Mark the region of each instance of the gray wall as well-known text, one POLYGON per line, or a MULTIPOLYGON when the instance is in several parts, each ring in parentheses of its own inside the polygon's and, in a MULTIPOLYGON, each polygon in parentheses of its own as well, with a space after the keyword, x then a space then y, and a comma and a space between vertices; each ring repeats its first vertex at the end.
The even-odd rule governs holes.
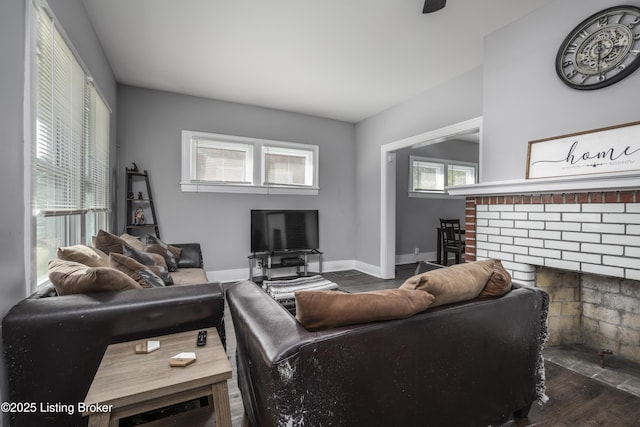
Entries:
POLYGON ((381 185, 380 158, 382 145, 481 116, 482 90, 482 69, 478 67, 465 74, 454 78, 446 84, 425 92, 406 102, 357 124, 357 161, 356 165, 357 173, 356 183, 357 187, 357 236, 356 259, 361 262, 373 266, 380 266, 380 207, 381 185))
POLYGON ((637 0, 624 2, 617 0, 561 0, 553 2, 521 20, 494 33, 485 39, 484 56, 484 96, 483 101, 484 135, 483 155, 484 181, 494 181, 525 178, 528 141, 561 135, 635 121, 639 119, 637 99, 640 92, 640 72, 636 72, 624 80, 612 86, 594 91, 578 91, 565 86, 556 75, 554 65, 555 56, 561 43, 569 32, 582 21, 594 13, 608 7, 621 4, 640 5, 637 0))
MULTIPOLYGON (((169 242, 201 242, 206 271, 232 270, 246 268, 250 247, 250 210, 279 208, 298 209, 319 209, 320 245, 325 254, 325 260, 352 260, 354 254, 355 224, 355 128, 353 124, 292 113, 121 85, 118 94, 118 143, 120 147, 120 175, 124 174, 124 167, 134 161, 142 169, 148 169, 162 239, 169 242), (225 194, 221 193, 183 193, 179 188, 181 157, 181 129, 313 144, 319 145, 319 196, 225 194)), ((124 223, 124 213, 120 213, 120 229, 124 223)))
POLYGON ((414 248, 418 247, 421 254, 435 254, 437 247, 436 229, 439 225, 439 218, 458 218, 464 225, 465 213, 465 200, 444 197, 412 198, 408 197, 409 179, 409 159, 411 155, 473 163, 478 163, 479 151, 479 146, 475 143, 456 140, 447 141, 415 149, 409 148, 396 151, 396 255, 414 255, 414 248))
MULTIPOLYGON (((4 59, 0 64, 0 128, 2 132, 2 156, 0 156, 0 196, 3 201, 0 205, 0 267, 3 277, 3 283, 0 287, 0 317, 3 317, 12 306, 27 295, 27 287, 25 283, 24 230, 24 165, 23 122, 25 58, 25 19, 26 1, 11 0, 0 2, 0 50, 4 59)), ((110 105, 115 109, 116 99, 116 83, 80 0, 49 0, 51 7, 86 64, 91 71, 110 105)), ((7 401, 7 388, 4 361, 0 365, 0 401, 7 401)), ((115 115, 112 124, 112 143, 115 148, 115 115)), ((7 420, 0 416, 0 425, 7 420)))

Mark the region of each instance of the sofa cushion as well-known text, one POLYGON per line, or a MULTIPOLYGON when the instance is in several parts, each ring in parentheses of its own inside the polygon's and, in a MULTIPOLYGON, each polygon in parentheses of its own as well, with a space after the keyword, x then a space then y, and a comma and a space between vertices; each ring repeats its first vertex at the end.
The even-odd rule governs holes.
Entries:
POLYGON ((167 248, 159 244, 152 244, 145 246, 144 251, 150 253, 161 255, 164 259, 168 269, 171 272, 175 272, 178 268, 177 263, 177 259, 174 254, 167 248))
POLYGON ((182 250, 175 246, 166 243, 157 237, 152 235, 146 235, 146 241, 147 245, 157 244, 170 251, 175 257, 177 262, 180 259, 182 250))
POLYGON ((49 262, 49 277, 59 296, 60 295, 132 289, 141 289, 141 286, 134 280, 125 274, 111 267, 90 267, 76 262, 54 259, 49 262))
POLYGON ((476 298, 484 288, 493 273, 493 260, 485 260, 458 264, 445 268, 437 269, 416 275, 408 279, 401 285, 400 289, 409 289, 422 290, 432 294, 435 298, 432 306, 437 306, 476 298))
POLYGON ((406 318, 425 310, 431 305, 435 297, 427 292, 408 289, 387 289, 376 291, 357 293, 346 293, 339 291, 300 291, 295 293, 296 309, 296 318, 307 330, 320 330, 345 325, 364 323, 376 321, 406 318))
POLYGON ((510 291, 512 287, 512 279, 509 273, 504 268, 500 260, 492 260, 493 262, 492 269, 493 267, 493 272, 489 280, 479 295, 479 297, 500 296, 510 291))
POLYGON ((110 265, 108 255, 101 250, 84 245, 72 245, 74 246, 60 247, 57 250, 57 255, 58 259, 80 263, 90 267, 109 267, 110 265))
POLYGON ((185 285, 205 283, 209 282, 209 281, 205 272, 203 268, 182 268, 177 271, 169 273, 173 280, 176 285, 185 285))
POLYGON ((158 287, 164 287, 165 285, 162 279, 155 274, 150 268, 127 256, 121 254, 111 253, 110 256, 110 263, 112 267, 124 273, 145 288, 158 287))
POLYGON ((145 244, 139 239, 135 236, 131 235, 127 233, 122 233, 120 236, 121 239, 124 240, 129 247, 134 248, 143 252, 145 244))
POLYGON ((121 254, 123 253, 123 246, 127 245, 126 241, 119 237, 115 235, 103 230, 99 230, 95 238, 94 246, 107 254, 109 254, 113 252, 121 254))
POLYGON ((123 255, 127 256, 135 260, 141 264, 149 267, 153 273, 161 278, 166 286, 170 286, 175 283, 169 273, 164 257, 158 254, 145 252, 144 250, 139 250, 129 246, 125 246, 123 249, 123 255))

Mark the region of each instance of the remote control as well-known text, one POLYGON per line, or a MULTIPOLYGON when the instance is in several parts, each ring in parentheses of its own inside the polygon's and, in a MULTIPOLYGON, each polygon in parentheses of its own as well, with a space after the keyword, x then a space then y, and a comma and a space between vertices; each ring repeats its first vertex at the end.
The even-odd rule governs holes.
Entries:
POLYGON ((202 346, 206 345, 207 335, 207 331, 205 330, 203 330, 198 333, 197 342, 197 346, 202 346))

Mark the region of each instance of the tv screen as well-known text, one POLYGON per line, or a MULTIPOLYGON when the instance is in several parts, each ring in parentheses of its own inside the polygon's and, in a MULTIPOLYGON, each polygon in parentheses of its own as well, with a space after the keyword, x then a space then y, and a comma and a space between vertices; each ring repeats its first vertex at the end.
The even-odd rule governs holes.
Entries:
POLYGON ((255 253, 262 252, 279 252, 301 250, 319 249, 318 210, 251 210, 251 252, 255 253))

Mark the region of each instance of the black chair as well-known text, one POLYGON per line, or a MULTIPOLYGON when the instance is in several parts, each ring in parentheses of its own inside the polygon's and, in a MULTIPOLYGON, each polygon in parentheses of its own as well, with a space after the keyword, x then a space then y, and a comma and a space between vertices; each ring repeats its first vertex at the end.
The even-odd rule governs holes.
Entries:
POLYGON ((458 264, 461 262, 461 256, 465 251, 465 243, 463 239, 459 219, 440 219, 440 224, 442 239, 442 246, 444 265, 448 265, 448 254, 451 252, 455 254, 455 263, 458 264))

